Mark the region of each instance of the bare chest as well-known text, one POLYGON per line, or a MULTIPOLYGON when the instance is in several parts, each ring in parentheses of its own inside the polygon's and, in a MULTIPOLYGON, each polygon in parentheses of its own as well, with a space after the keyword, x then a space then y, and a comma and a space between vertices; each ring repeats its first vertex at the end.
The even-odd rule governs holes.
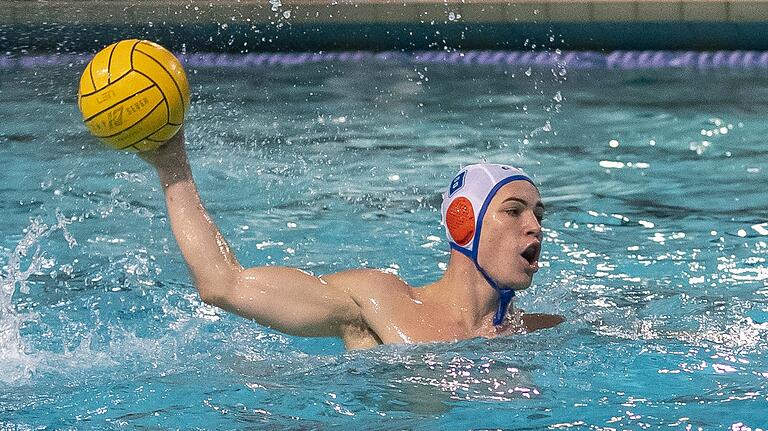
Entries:
POLYGON ((381 344, 404 344, 438 342, 451 342, 478 337, 491 338, 514 335, 526 332, 523 322, 516 312, 511 313, 503 325, 498 327, 493 326, 489 318, 487 323, 478 328, 470 328, 461 322, 449 320, 444 313, 418 304, 403 303, 397 307, 393 307, 390 313, 379 311, 366 315, 364 327, 350 333, 348 346, 353 344, 359 348, 369 348, 381 344))

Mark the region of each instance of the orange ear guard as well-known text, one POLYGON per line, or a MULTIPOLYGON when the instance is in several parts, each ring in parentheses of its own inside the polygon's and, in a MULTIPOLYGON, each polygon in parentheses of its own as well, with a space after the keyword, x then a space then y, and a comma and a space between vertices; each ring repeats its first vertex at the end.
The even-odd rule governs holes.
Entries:
POLYGON ((470 200, 464 197, 458 197, 451 203, 446 212, 445 220, 448 231, 457 245, 462 246, 469 244, 473 237, 475 232, 475 215, 470 200))

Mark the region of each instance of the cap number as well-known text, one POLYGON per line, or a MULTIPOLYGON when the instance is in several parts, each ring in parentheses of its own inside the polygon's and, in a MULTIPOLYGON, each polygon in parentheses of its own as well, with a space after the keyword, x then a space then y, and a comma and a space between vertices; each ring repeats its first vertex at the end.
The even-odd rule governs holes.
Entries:
POLYGON ((462 171, 453 179, 450 185, 449 192, 449 196, 452 195, 459 190, 464 186, 464 181, 466 173, 466 171, 462 171))

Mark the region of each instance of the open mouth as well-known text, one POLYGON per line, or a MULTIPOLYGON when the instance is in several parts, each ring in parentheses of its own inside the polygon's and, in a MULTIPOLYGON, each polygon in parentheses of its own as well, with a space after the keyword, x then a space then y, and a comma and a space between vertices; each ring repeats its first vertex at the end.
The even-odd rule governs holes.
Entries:
POLYGON ((538 266, 538 259, 541 246, 539 242, 534 242, 524 249, 521 255, 531 266, 538 266))

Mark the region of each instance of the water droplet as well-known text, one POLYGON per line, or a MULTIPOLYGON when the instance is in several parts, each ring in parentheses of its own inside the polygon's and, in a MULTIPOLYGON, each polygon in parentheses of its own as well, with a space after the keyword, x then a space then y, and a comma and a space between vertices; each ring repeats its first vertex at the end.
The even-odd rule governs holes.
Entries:
POLYGON ((711 144, 711 142, 707 141, 703 141, 699 142, 693 141, 695 142, 690 142, 689 147, 690 150, 695 152, 699 155, 703 154, 711 144))

